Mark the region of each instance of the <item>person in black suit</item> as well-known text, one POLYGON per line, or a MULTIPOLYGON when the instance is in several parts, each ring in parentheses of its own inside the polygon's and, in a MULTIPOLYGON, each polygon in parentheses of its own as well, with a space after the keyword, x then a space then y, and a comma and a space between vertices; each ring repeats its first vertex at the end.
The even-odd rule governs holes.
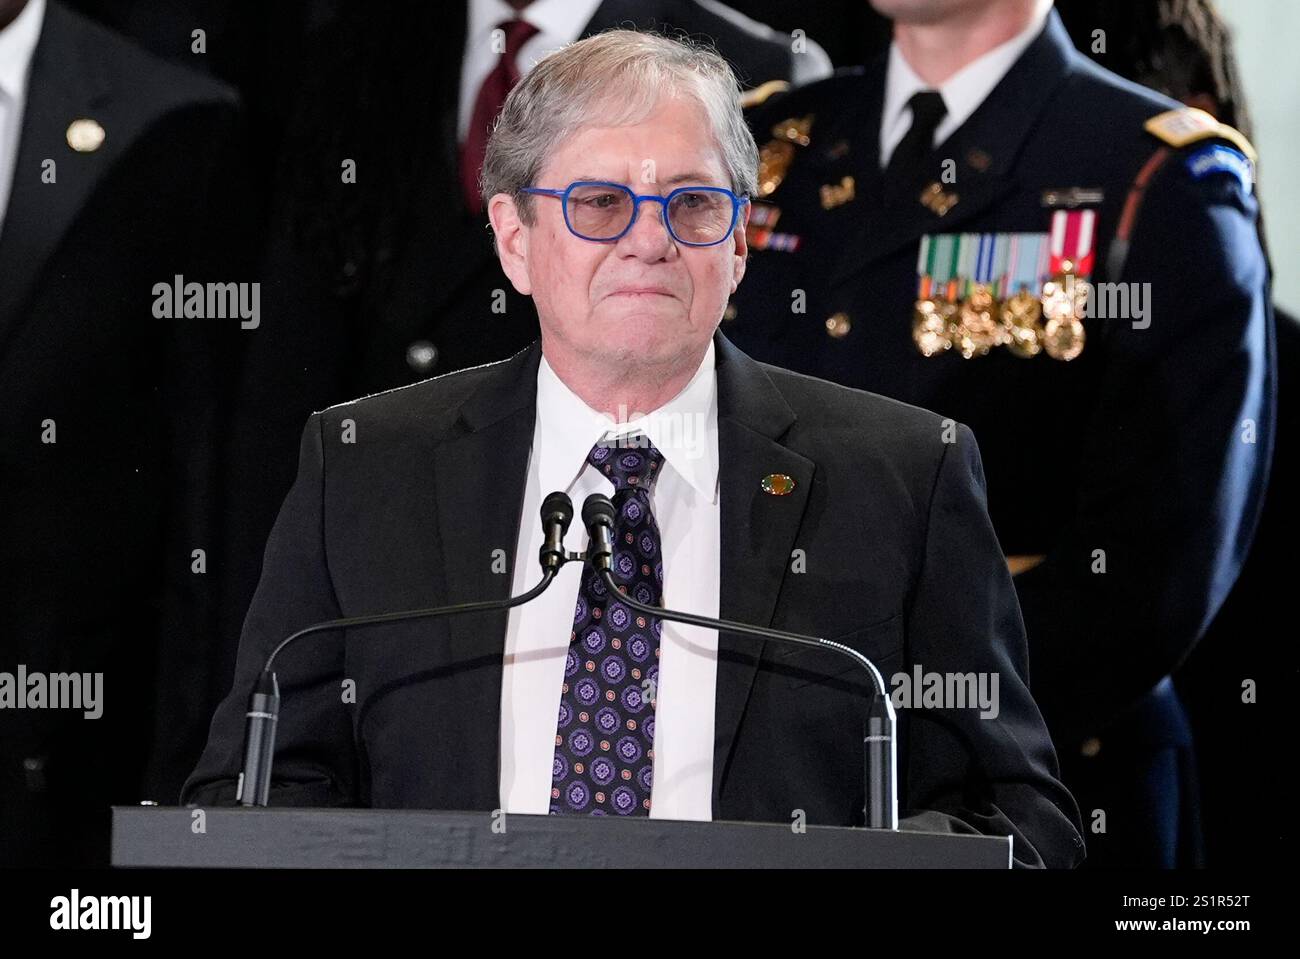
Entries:
POLYGON ((1168 867, 1199 863, 1198 810, 1190 729, 1170 676, 1190 652, 1234 583, 1257 525, 1275 430, 1275 377, 1269 270, 1259 237, 1251 145, 1234 128, 1103 70, 1073 48, 1057 14, 1042 0, 990 0, 960 6, 878 1, 875 8, 898 17, 889 57, 768 101, 751 119, 766 141, 760 201, 751 220, 753 269, 734 299, 723 331, 754 358, 928 407, 971 426, 986 456, 990 513, 1011 569, 1028 630, 1032 684, 1061 756, 1063 773, 1088 821, 1089 865, 1168 867))
MULTIPOLYGON (((1013 587, 984 506, 982 462, 970 430, 922 410, 753 362, 717 331, 726 300, 745 274, 745 197, 754 189, 757 151, 741 115, 735 76, 715 53, 652 35, 613 30, 546 57, 511 93, 487 150, 482 187, 504 272, 538 306, 542 338, 511 358, 314 412, 302 433, 298 474, 269 538, 261 580, 244 626, 233 690, 214 715, 209 742, 181 797, 186 804, 232 803, 237 797, 247 696, 271 649, 289 633, 316 620, 504 596, 533 581, 534 507, 555 487, 576 495, 613 488, 618 589, 653 605, 687 605, 725 618, 828 635, 876 660, 887 677, 916 670, 997 678, 991 712, 951 700, 903 703, 899 722, 900 808, 904 828, 1011 836, 1017 865, 1071 867, 1082 857, 1078 818, 1026 682, 1025 639, 1013 587), (615 127, 598 120, 617 103, 626 111, 615 127), (491 559, 499 550, 515 558, 508 570, 491 559)), ((864 796, 859 753, 867 680, 828 653, 633 616, 591 572, 572 564, 540 598, 511 612, 322 634, 284 652, 272 804, 468 809, 861 825, 864 796)), ((576 523, 565 546, 583 544, 576 523)))
MULTIPOLYGON (((476 99, 462 91, 465 57, 491 42, 489 33, 469 29, 474 8, 494 5, 467 2, 409 7, 346 2, 317 6, 304 22, 297 71, 303 86, 292 95, 275 174, 265 260, 267 321, 249 343, 227 455, 233 469, 225 484, 233 510, 223 525, 230 538, 229 587, 222 631, 232 651, 257 580, 259 553, 295 470, 289 451, 308 412, 345 399, 510 356, 539 335, 532 302, 513 291, 494 257, 485 213, 469 209, 463 196, 460 145, 476 99), (341 162, 356 161, 356 183, 342 182, 341 162)), ((591 9, 587 22, 572 22, 569 40, 623 25, 710 40, 728 60, 746 85, 819 76, 831 68, 823 52, 810 40, 795 52, 791 40, 720 7, 687 0, 606 0, 566 6, 591 9)), ((564 5, 551 2, 546 17, 567 16, 564 5)), ((538 17, 529 4, 514 4, 521 18, 538 17)), ((524 49, 517 67, 526 73, 530 51, 524 49)))
POLYGON ((161 61, 51 0, 0 6, 4 67, 24 81, 19 99, 1 92, 0 155, 10 163, 0 230, 0 378, 3 382, 0 565, 4 570, 0 672, 102 674, 102 715, 94 720, 73 709, 0 708, 0 865, 91 865, 107 863, 109 803, 133 803, 179 789, 186 753, 172 737, 203 708, 202 696, 185 684, 191 659, 213 655, 216 601, 210 576, 196 568, 215 555, 216 469, 210 442, 220 425, 222 389, 242 320, 164 316, 154 287, 161 283, 250 281, 225 259, 233 229, 234 152, 238 138, 238 103, 228 88, 161 61))

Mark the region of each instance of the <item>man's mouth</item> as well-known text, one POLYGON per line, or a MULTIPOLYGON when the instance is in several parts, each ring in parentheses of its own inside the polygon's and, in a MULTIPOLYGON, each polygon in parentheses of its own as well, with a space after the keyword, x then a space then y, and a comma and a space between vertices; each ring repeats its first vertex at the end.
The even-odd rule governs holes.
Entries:
POLYGON ((650 296, 654 295, 663 296, 672 296, 666 290, 650 288, 628 288, 615 291, 612 295, 631 296, 650 296))

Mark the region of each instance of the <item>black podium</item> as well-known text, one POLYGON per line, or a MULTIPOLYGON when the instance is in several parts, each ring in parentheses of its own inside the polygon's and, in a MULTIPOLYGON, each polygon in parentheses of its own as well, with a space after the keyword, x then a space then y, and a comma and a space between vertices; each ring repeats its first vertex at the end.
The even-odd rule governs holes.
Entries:
POLYGON ((816 826, 799 831, 780 823, 699 822, 633 818, 555 816, 411 810, 209 807, 200 807, 120 806, 112 808, 112 864, 116 867, 258 868, 434 868, 453 867, 528 868, 647 867, 692 868, 1010 868, 1012 838, 816 826))

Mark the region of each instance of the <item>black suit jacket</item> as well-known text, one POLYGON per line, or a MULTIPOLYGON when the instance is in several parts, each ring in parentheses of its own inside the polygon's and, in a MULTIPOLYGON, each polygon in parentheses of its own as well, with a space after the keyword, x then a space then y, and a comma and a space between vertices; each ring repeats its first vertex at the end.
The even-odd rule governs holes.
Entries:
POLYGON ((184 775, 173 749, 192 763, 209 712, 204 691, 186 688, 189 664, 210 655, 215 604, 209 575, 192 573, 192 549, 215 556, 215 480, 211 441, 216 431, 224 356, 241 334, 237 320, 155 319, 153 285, 181 274, 190 280, 242 281, 219 252, 228 249, 232 151, 237 140, 237 103, 230 89, 165 62, 51 1, 34 54, 13 183, 0 243, 0 567, 5 572, 0 598, 0 670, 104 672, 104 714, 93 721, 74 711, 0 709, 0 864, 106 864, 109 802, 130 803, 157 793, 140 785, 150 753, 164 793, 174 794, 184 775), (73 152, 65 138, 71 121, 95 119, 106 135, 94 152, 73 152), (187 722, 200 738, 192 753, 180 748, 187 722), (46 160, 54 160, 54 182, 43 181, 46 160), (43 442, 46 421, 53 421, 55 443, 43 442), (155 730, 155 712, 167 716, 155 730))
MULTIPOLYGON (((1025 638, 1013 588, 986 512, 979 455, 971 432, 916 408, 757 363, 716 334, 722 547, 720 615, 724 618, 832 637, 873 658, 885 676, 911 670, 997 673, 1000 715, 984 720, 972 709, 901 709, 899 725, 900 807, 911 828, 1012 835, 1018 864, 1072 866, 1082 851, 1076 804, 1057 780, 1056 756, 1026 685, 1025 638), (760 479, 771 472, 794 477, 794 492, 779 498, 760 491, 760 479), (806 572, 791 571, 793 550, 804 550, 806 572)), ((267 545, 263 574, 245 624, 233 690, 214 716, 208 747, 182 793, 185 803, 231 803, 240 771, 246 698, 269 650, 288 633, 315 620, 505 596, 514 573, 492 574, 491 550, 515 542, 534 422, 539 342, 510 359, 337 406, 311 416, 302 435, 299 471, 267 545), (341 442, 350 422, 357 442, 341 442)), ((272 803, 492 810, 498 807, 499 714, 506 612, 318 636, 289 649, 277 663, 283 696, 272 803), (343 703, 343 680, 356 683, 355 703, 343 703)), ((863 794, 860 737, 867 684, 854 666, 823 650, 794 648, 723 633, 719 640, 712 810, 716 819, 787 822, 801 808, 811 824, 860 823, 863 794)))

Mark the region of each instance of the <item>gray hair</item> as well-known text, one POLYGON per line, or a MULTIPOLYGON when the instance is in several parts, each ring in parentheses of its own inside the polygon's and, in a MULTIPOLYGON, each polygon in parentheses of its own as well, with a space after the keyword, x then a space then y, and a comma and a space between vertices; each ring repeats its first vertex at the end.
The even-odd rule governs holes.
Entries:
POLYGON ((665 94, 695 99, 705 111, 733 192, 753 194, 757 189, 758 149, 742 113, 739 83, 726 61, 712 48, 683 39, 679 40, 652 33, 615 29, 574 42, 542 58, 509 94, 488 142, 480 183, 484 204, 498 192, 512 195, 525 225, 533 225, 532 196, 521 192, 522 187, 534 185, 551 152, 568 136, 597 117, 603 126, 636 123, 652 112, 665 94))

